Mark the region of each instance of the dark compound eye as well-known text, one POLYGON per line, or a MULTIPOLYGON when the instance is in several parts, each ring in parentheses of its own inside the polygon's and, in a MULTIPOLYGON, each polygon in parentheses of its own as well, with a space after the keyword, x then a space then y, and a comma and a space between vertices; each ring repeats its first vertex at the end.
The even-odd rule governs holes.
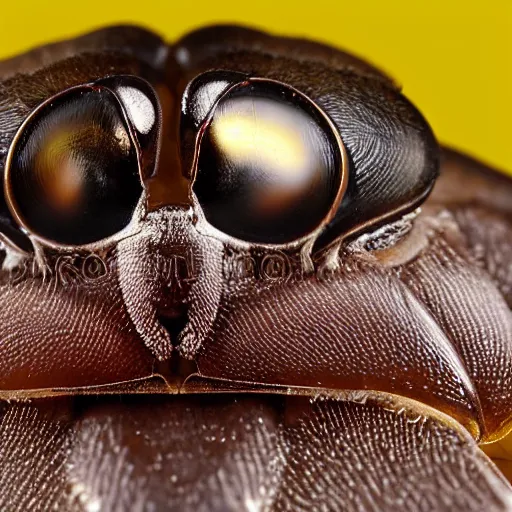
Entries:
POLYGON ((194 191, 210 224, 227 234, 245 241, 272 244, 284 244, 303 238, 328 221, 342 197, 345 182, 343 146, 329 120, 307 97, 280 83, 264 80, 251 80, 235 87, 220 100, 207 123, 199 144, 194 191))
MULTIPOLYGON (((352 73, 333 73, 330 79, 314 79, 299 66, 282 73, 292 80, 290 86, 275 79, 257 78, 229 70, 210 70, 196 76, 188 85, 183 97, 181 127, 181 152, 185 177, 193 179, 193 189, 209 223, 226 234, 250 242, 275 245, 297 244, 314 239, 314 251, 323 250, 343 239, 356 236, 365 230, 397 220, 423 203, 432 189, 439 171, 439 147, 430 127, 419 111, 393 86, 378 79, 361 77, 352 73), (308 91, 309 98, 299 91, 308 91)), ((272 74, 281 75, 275 68, 272 74)))
POLYGON ((27 231, 54 243, 68 245, 82 245, 108 238, 121 231, 130 223, 143 192, 141 163, 148 162, 153 166, 156 156, 144 158, 144 145, 155 145, 155 129, 158 113, 152 99, 131 84, 123 85, 115 83, 112 89, 101 86, 86 86, 65 92, 36 110, 21 129, 11 149, 7 167, 5 188, 7 201, 16 220, 27 231))

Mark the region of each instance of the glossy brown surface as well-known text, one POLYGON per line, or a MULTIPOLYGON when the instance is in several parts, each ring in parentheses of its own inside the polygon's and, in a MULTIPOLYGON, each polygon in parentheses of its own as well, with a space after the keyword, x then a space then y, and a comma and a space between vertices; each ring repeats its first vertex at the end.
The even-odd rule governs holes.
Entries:
POLYGON ((409 408, 396 412, 388 402, 386 410, 371 400, 364 403, 284 397, 199 396, 192 398, 117 397, 103 400, 45 401, 8 406, 0 418, 0 461, 2 465, 0 504, 6 510, 48 510, 53 508, 69 511, 134 511, 169 510, 173 511, 334 510, 480 510, 501 511, 510 509, 511 492, 505 482, 468 434, 443 419, 409 408))
POLYGON ((74 266, 71 261, 61 260, 54 276, 47 276, 45 287, 38 284, 40 277, 24 279, 16 286, 4 284, 2 298, 5 302, 0 314, 0 387, 5 390, 85 386, 102 384, 147 376, 153 372, 154 358, 140 341, 130 321, 125 308, 117 291, 118 283, 112 279, 112 272, 104 276, 92 275, 90 280, 83 277, 82 266, 74 266), (50 317, 52 321, 48 328, 34 334, 34 326, 47 324, 50 317), (55 287, 63 287, 56 301, 55 287))
POLYGON ((451 151, 442 151, 441 174, 427 200, 438 171, 440 150, 426 121, 385 75, 355 57, 315 43, 278 38, 231 26, 200 30, 171 46, 141 29, 115 28, 52 46, 0 64, 0 170, 4 170, 6 156, 16 132, 34 107, 72 87, 119 75, 133 75, 147 80, 158 94, 162 151, 145 152, 147 166, 140 179, 147 196, 127 235, 88 248, 52 247, 28 239, 0 200, 1 265, 0 278, 0 398, 38 398, 29 404, 1 402, 0 509, 125 510, 477 510, 509 510, 512 491, 475 443, 495 441, 512 428, 512 181, 481 164, 451 151), (190 81, 205 72, 239 84, 240 74, 281 81, 307 95, 331 120, 348 153, 348 188, 331 224, 305 243, 277 247, 237 241, 212 223, 189 179, 199 136, 223 87, 213 87, 203 104, 186 88, 190 81), (142 391, 175 396, 128 395, 142 391), (145 388, 144 378, 159 378, 145 388), (198 376, 212 378, 210 388, 198 376), (404 217, 421 204, 421 211, 404 217))

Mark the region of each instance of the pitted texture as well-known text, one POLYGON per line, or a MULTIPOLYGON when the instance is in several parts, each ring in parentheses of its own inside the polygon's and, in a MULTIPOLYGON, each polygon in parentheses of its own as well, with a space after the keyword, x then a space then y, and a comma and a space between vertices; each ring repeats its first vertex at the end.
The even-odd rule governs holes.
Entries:
POLYGON ((502 214, 492 213, 481 208, 476 211, 469 208, 463 208, 455 212, 455 216, 457 223, 465 234, 471 254, 479 266, 483 267, 499 290, 510 308, 512 308, 512 266, 510 258, 512 251, 512 232, 510 225, 511 214, 508 218, 502 214))
POLYGON ((30 405, 14 404, 7 407, 1 422, 0 461, 2 468, 0 494, 0 508, 9 512, 29 510, 63 510, 71 512, 240 511, 256 512, 291 511, 415 510, 434 511, 469 510, 506 511, 512 506, 512 490, 501 478, 493 465, 464 431, 409 406, 397 410, 364 400, 360 403, 305 398, 221 396, 191 398, 117 397, 98 403, 97 399, 75 399, 74 404, 69 401, 37 401, 30 405))
POLYGON ((460 359, 445 335, 423 306, 399 280, 346 257, 342 271, 330 280, 318 281, 316 277, 268 290, 259 290, 253 282, 249 285, 257 292, 238 301, 234 293, 226 296, 212 333, 212 339, 205 343, 198 360, 199 372, 206 376, 250 382, 344 389, 351 389, 356 381, 358 389, 376 389, 412 397, 451 413, 466 423, 479 413, 473 386, 460 359))
POLYGON ((0 509, 9 512, 29 510, 44 511, 59 502, 64 488, 67 484, 65 474, 65 467, 71 445, 72 434, 67 419, 69 411, 69 402, 66 400, 40 404, 38 408, 27 404, 20 404, 3 408, 1 412, 0 429, 0 502, 0 509))
POLYGON ((508 509, 512 504, 488 495, 485 490, 491 484, 496 492, 502 484, 492 480, 477 462, 481 456, 468 439, 444 425, 420 414, 397 413, 367 404, 358 404, 343 402, 325 402, 315 405, 307 420, 285 431, 287 444, 293 447, 289 452, 282 490, 276 509, 301 511, 344 510, 391 511, 404 510, 434 511, 439 510, 508 509), (475 487, 470 493, 456 475, 464 475, 464 482, 474 482, 475 487))
POLYGON ((51 265, 51 273, 44 277, 30 277, 15 284, 9 279, 0 284, 0 291, 3 306, 0 310, 0 387, 6 390, 86 386, 103 384, 143 377, 151 374, 155 358, 141 343, 122 301, 114 270, 96 282, 87 282, 76 268, 72 265, 63 270, 63 265, 51 265))
POLYGON ((460 233, 447 219, 445 232, 433 238, 427 250, 413 262, 398 271, 402 279, 425 306, 460 354, 469 375, 476 389, 485 418, 487 432, 498 432, 510 419, 512 399, 512 315, 504 298, 489 275, 480 268, 468 252, 463 240, 456 241, 460 233))

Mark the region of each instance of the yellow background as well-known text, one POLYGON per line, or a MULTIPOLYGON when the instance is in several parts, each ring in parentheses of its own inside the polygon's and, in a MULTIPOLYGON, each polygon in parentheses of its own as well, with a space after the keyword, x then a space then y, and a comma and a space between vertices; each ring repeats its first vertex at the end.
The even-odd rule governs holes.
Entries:
POLYGON ((172 40, 194 27, 213 22, 238 22, 259 26, 278 33, 310 36, 343 47, 370 60, 392 74, 404 87, 404 92, 426 115, 441 141, 462 149, 496 166, 512 171, 512 147, 510 121, 512 114, 512 0, 319 0, 287 2, 279 0, 186 0, 182 2, 149 0, 100 1, 84 0, 0 0, 0 58, 17 53, 29 47, 82 32, 103 25, 121 22, 136 22, 156 30, 172 40))

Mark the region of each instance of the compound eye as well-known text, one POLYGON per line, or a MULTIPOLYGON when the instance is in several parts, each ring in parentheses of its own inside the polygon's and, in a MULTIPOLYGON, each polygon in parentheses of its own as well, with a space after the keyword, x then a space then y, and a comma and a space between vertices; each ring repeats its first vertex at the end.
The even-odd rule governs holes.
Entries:
POLYGON ((204 128, 199 144, 193 189, 209 223, 226 234, 245 241, 268 244, 285 244, 304 238, 326 223, 341 201, 346 176, 343 170, 343 147, 340 139, 327 116, 306 96, 283 84, 265 80, 253 79, 235 87, 220 99, 204 128))
POLYGON ((5 180, 6 199, 15 219, 26 231, 46 240, 62 245, 82 245, 92 243, 112 236, 125 228, 130 222, 143 193, 138 156, 125 115, 115 95, 105 87, 84 87, 61 94, 35 111, 26 122, 18 134, 10 150, 5 180))

